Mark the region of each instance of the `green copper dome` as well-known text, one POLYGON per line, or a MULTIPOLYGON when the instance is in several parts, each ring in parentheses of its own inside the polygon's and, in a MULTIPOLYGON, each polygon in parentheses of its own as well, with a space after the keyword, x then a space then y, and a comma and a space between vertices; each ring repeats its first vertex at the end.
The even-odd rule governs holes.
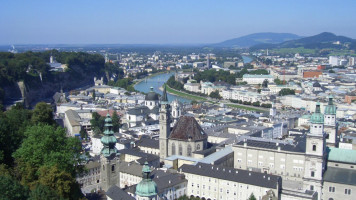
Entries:
POLYGON ((141 182, 136 186, 136 195, 143 197, 147 197, 156 196, 158 192, 157 185, 151 178, 150 175, 151 171, 148 165, 147 161, 146 160, 142 169, 143 178, 141 182))
POLYGON ((104 147, 102 148, 101 153, 102 154, 106 157, 110 157, 111 155, 115 155, 119 152, 118 151, 115 146, 117 141, 117 140, 112 129, 112 121, 109 114, 107 114, 105 121, 105 128, 104 135, 101 139, 101 141, 104 147))
POLYGON ((324 114, 327 115, 336 115, 336 107, 333 103, 333 97, 331 95, 327 98, 329 98, 328 104, 329 105, 325 106, 324 114))
POLYGON ((322 113, 320 111, 320 104, 318 101, 316 104, 316 109, 314 113, 312 115, 310 120, 312 124, 323 124, 324 122, 324 117, 322 113))

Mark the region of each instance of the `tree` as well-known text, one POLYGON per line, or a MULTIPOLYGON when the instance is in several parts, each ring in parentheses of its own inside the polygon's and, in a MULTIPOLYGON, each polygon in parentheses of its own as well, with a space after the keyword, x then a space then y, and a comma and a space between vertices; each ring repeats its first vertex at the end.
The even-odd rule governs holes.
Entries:
POLYGON ((268 83, 269 83, 267 79, 265 79, 262 84, 263 89, 264 88, 267 88, 268 87, 268 83))
POLYGON ((46 166, 44 166, 40 168, 39 173, 40 174, 38 182, 42 185, 46 186, 57 192, 58 195, 65 198, 76 199, 80 198, 82 196, 81 193, 80 188, 76 182, 75 178, 69 173, 59 169, 55 166, 50 167, 46 166))
POLYGON ((295 90, 293 90, 288 88, 284 88, 279 91, 279 96, 291 95, 295 95, 295 90))
POLYGON ((30 120, 32 112, 23 108, 22 104, 18 104, 14 106, 9 110, 5 112, 0 112, 0 163, 4 163, 10 166, 14 165, 13 164, 13 159, 12 154, 18 149, 21 144, 24 137, 25 128, 31 124, 30 120))
POLYGON ((28 188, 23 186, 18 182, 9 176, 0 176, 0 185, 1 191, 0 200, 25 200, 28 198, 28 194, 29 192, 28 188))
POLYGON ((54 190, 47 186, 40 184, 38 184, 35 189, 31 191, 28 200, 63 200, 65 200, 57 194, 54 190))
MULTIPOLYGON (((70 137, 66 137, 66 133, 64 129, 59 127, 56 128, 52 126, 40 124, 28 128, 25 133, 25 138, 21 146, 13 155, 15 159, 22 163, 28 163, 36 169, 42 166, 56 166, 60 169, 70 173, 74 175, 77 169, 76 167, 78 164, 80 155, 81 147, 80 141, 76 138, 70 137)), ((25 170, 20 166, 20 172, 25 170)), ((21 165, 26 167, 26 164, 21 165)))
POLYGON ((40 102, 38 103, 37 103, 33 111, 33 114, 31 119, 32 123, 36 124, 41 123, 49 124, 50 125, 55 124, 55 122, 53 118, 53 111, 51 107, 51 106, 44 102, 40 102))
POLYGON ((105 117, 100 116, 97 112, 93 112, 92 115, 92 119, 90 120, 91 126, 93 130, 96 135, 101 135, 104 128, 105 121, 105 117))
POLYGON ((331 69, 327 72, 331 73, 335 73, 335 71, 331 69))
POLYGON ((248 199, 249 200, 256 200, 256 198, 252 192, 248 199))
POLYGON ((112 120, 113 130, 114 132, 118 132, 119 131, 120 123, 120 119, 115 109, 112 116, 112 120))
POLYGON ((285 84, 284 81, 282 81, 278 78, 274 80, 275 84, 280 85, 284 85, 285 84))
POLYGON ((212 98, 221 99, 222 97, 220 95, 218 90, 211 92, 209 96, 212 98))
POLYGON ((87 132, 84 128, 80 130, 80 135, 81 139, 86 140, 87 140, 88 136, 88 133, 87 132))

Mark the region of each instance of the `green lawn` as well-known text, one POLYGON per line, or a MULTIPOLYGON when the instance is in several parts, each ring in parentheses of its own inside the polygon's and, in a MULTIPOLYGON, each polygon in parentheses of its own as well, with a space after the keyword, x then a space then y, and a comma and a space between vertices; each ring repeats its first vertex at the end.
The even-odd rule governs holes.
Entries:
POLYGON ((193 100, 200 101, 207 101, 207 99, 206 98, 193 95, 188 94, 174 90, 167 85, 167 92, 174 94, 178 96, 193 100))

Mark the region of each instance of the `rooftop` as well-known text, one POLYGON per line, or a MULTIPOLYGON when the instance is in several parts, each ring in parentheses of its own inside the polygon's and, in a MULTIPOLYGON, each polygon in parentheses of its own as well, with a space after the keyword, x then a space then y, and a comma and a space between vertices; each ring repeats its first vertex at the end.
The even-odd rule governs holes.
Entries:
POLYGON ((276 189, 278 187, 278 183, 280 179, 280 176, 278 176, 262 173, 255 172, 244 170, 231 168, 200 163, 199 162, 196 166, 184 164, 180 169, 182 172, 187 173, 199 175, 209 177, 236 182, 259 186, 263 187, 276 189))

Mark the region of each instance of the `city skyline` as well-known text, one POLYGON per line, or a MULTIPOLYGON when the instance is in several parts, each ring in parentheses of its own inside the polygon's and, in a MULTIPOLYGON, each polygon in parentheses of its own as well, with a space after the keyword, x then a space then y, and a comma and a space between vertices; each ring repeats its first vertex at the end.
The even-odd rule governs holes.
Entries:
POLYGON ((270 2, 258 1, 250 2, 244 1, 240 2, 230 1, 219 2, 211 1, 133 1, 125 1, 121 2, 111 1, 102 2, 92 1, 71 1, 49 2, 40 0, 33 2, 11 1, 3 2, 0 11, 0 41, 0 45, 19 44, 193 44, 216 43, 254 33, 264 32, 293 33, 302 36, 309 36, 325 32, 330 32, 356 39, 356 27, 351 27, 352 20, 356 18, 355 13, 351 11, 356 5, 355 1, 345 1, 341 4, 337 4, 333 1, 274 1, 270 2))

